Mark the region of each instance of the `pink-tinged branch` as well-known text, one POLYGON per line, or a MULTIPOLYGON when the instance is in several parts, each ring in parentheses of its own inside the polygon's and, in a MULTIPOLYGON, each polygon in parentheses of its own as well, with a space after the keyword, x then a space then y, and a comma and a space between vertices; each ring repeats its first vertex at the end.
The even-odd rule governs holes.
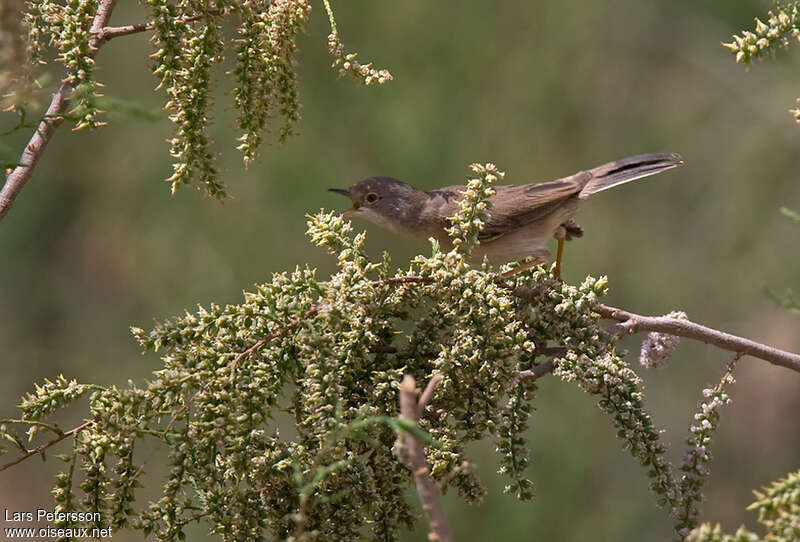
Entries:
MULTIPOLYGON (((429 520, 431 532, 428 536, 429 540, 440 542, 453 542, 440 502, 438 489, 430 474, 430 470, 427 463, 422 443, 409 432, 404 432, 401 438, 408 453, 418 494, 422 503, 422 507, 429 520)), ((436 385, 441 381, 441 375, 434 376, 428 384, 418 400, 419 391, 412 376, 405 375, 400 385, 399 393, 400 397, 400 412, 401 418, 417 423, 427 402, 431 399, 436 385)))
POLYGON ((645 332, 657 332, 694 339, 727 350, 752 356, 769 362, 776 365, 800 372, 800 354, 784 351, 770 346, 704 326, 685 319, 662 317, 643 316, 620 309, 601 305, 594 310, 604 318, 621 322, 615 326, 617 334, 621 335, 645 332))
MULTIPOLYGON (((19 161, 19 165, 7 176, 0 194, 0 221, 4 218, 11 208, 16 198, 31 176, 46 147, 59 125, 65 120, 64 115, 67 111, 70 95, 75 87, 75 82, 66 77, 55 94, 45 114, 25 148, 19 161)), ((108 23, 117 0, 101 0, 90 29, 89 51, 88 58, 94 58, 103 42, 101 31, 108 23)))
POLYGON ((35 455, 43 453, 47 449, 59 442, 71 436, 80 432, 95 422, 93 420, 89 420, 79 426, 72 429, 53 439, 45 444, 27 452, 17 459, 13 461, 0 466, 0 472, 18 464, 27 459, 35 455))
MULTIPOLYGON (((156 23, 153 21, 115 27, 105 26, 99 30, 97 36, 100 41, 107 41, 119 37, 148 31, 154 29, 156 23)), ((179 24, 184 24, 196 22, 206 18, 225 15, 225 10, 211 10, 209 12, 176 20, 175 22, 179 24)))
POLYGON ((554 360, 552 359, 535 366, 533 369, 519 371, 518 378, 525 379, 535 380, 553 371, 555 367, 554 360))

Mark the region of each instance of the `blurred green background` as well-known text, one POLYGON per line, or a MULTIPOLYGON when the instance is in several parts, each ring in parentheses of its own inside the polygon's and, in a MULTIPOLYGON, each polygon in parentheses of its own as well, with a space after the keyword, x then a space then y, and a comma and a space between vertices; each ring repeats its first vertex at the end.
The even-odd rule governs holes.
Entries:
MULTIPOLYGON (((334 3, 345 48, 390 69, 396 80, 382 87, 364 87, 336 77, 326 50, 327 20, 319 2, 300 44, 300 91, 304 105, 299 137, 263 148, 263 159, 244 172, 238 151, 227 62, 220 67, 213 132, 223 176, 235 197, 222 205, 189 188, 168 196, 170 122, 117 117, 96 133, 58 132, 34 176, 0 227, 0 416, 12 416, 19 397, 43 379, 61 373, 80 381, 123 385, 130 378, 140 381, 161 365, 156 355, 141 356, 127 328, 175 315, 198 304, 239 302, 242 290, 306 261, 324 276, 334 268, 333 258, 306 242, 304 212, 344 207, 345 201, 325 189, 346 186, 368 175, 391 175, 426 189, 464 181, 470 162, 492 161, 505 171, 509 184, 552 179, 635 153, 680 151, 687 166, 595 197, 578 218, 587 235, 567 245, 564 278, 575 283, 588 274, 610 276, 610 304, 648 315, 683 309, 694 320, 786 349, 800 351, 800 319, 773 306, 763 288, 800 287, 800 228, 778 213, 779 206, 800 209, 800 131, 787 112, 800 92, 800 46, 746 72, 721 45, 773 6, 763 1, 712 2, 643 0, 431 3, 354 0, 334 3)), ((445 504, 457 540, 668 540, 672 527, 648 490, 645 474, 614 437, 610 422, 574 387, 549 376, 541 380, 530 432, 536 501, 522 504, 503 494, 491 443, 476 446, 472 454, 490 491, 483 505, 474 509, 448 493, 445 504)), ((752 500, 751 490, 800 467, 800 375, 745 357, 738 366, 732 404, 723 414, 703 517, 732 531, 742 522, 756 529, 755 517, 744 509, 752 500)), ((668 369, 643 371, 647 401, 678 465, 690 418, 703 386, 716 381, 731 354, 684 341, 668 369)), ((163 101, 148 67, 149 37, 144 34, 115 40, 102 49, 96 63, 106 94, 158 111, 163 101)), ((58 461, 33 459, 0 475, 0 507, 21 510, 52 505, 48 493, 58 461)), ((428 246, 369 227, 368 246, 373 255, 388 247, 397 266, 428 246)), ((146 19, 142 7, 122 1, 111 23, 126 24, 146 19)), ((2 138, 4 147, 20 150, 29 135, 26 130, 2 138)), ((427 540, 424 521, 405 540, 427 540)), ((627 340, 633 362, 641 336, 627 340)), ((119 532, 115 539, 141 539, 140 533, 119 532)), ((85 413, 77 405, 66 414, 76 420, 85 413)), ((0 132, 16 121, 6 114, 0 132)), ((204 528, 193 528, 192 538, 202 537, 204 528)))

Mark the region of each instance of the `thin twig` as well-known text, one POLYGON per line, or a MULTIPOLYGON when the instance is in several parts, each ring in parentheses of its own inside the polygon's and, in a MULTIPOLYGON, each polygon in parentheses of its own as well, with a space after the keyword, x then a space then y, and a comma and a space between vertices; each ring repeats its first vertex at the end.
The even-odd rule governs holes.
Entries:
MULTIPOLYGON (((800 354, 789 352, 692 322, 691 320, 660 317, 643 316, 605 305, 600 305, 594 310, 604 318, 618 321, 618 332, 633 333, 656 331, 693 339, 730 351, 743 353, 795 371, 800 373, 800 354)), ((542 285, 532 288, 513 288, 503 280, 498 280, 498 284, 509 291, 511 295, 525 301, 535 302, 544 289, 542 285)), ((390 278, 371 282, 372 286, 413 283, 433 283, 432 277, 412 276, 391 277, 390 278)))
POLYGON ((535 366, 531 369, 518 371, 518 378, 525 379, 535 380, 543 376, 552 372, 555 368, 553 359, 551 359, 535 366))
POLYGON ((52 440, 41 446, 29 451, 19 458, 0 467, 0 472, 1 472, 35 455, 40 454, 50 447, 74 434, 78 433, 90 425, 94 423, 94 420, 90 420, 70 430, 65 432, 60 436, 52 440))
POLYGON ((430 380, 427 385, 425 389, 420 396, 418 404, 419 415, 421 415, 425 408, 432 398, 435 391, 436 386, 442 381, 443 377, 442 375, 437 373, 430 380))
POLYGON ((234 369, 241 361, 261 348, 273 340, 284 336, 285 334, 301 325, 305 321, 318 313, 322 307, 321 303, 312 306, 302 317, 298 318, 289 324, 270 334, 264 337, 236 356, 228 366, 230 369, 234 369))
MULTIPOLYGON (((147 22, 115 27, 106 26, 101 29, 97 35, 100 40, 106 42, 118 37, 149 31, 155 28, 156 21, 149 21, 147 22)), ((225 16, 226 10, 210 10, 209 12, 181 19, 177 19, 173 22, 177 24, 186 24, 196 22, 209 17, 216 16, 225 16)))
MULTIPOLYGON (((438 489, 430 474, 422 443, 409 432, 404 432, 402 438, 407 450, 413 473, 418 494, 429 520, 431 530, 428 539, 439 542, 453 542, 440 502, 438 489)), ((401 418, 417 423, 424 405, 421 399, 418 403, 417 397, 419 393, 413 377, 407 374, 401 382, 399 391, 400 397, 400 412, 401 418)), ((433 389, 442 377, 438 375, 431 380, 421 398, 429 400, 433 393, 433 389)))
POLYGON ((175 522, 175 526, 183 526, 194 521, 198 521, 203 518, 208 516, 212 513, 209 511, 205 511, 203 512, 199 512, 190 517, 186 518, 180 520, 175 522))
MULTIPOLYGON (((7 176, 3 187, 0 191, 0 221, 9 211, 19 193, 31 177, 36 166, 56 129, 65 120, 64 115, 67 109, 70 95, 75 87, 77 81, 72 78, 65 78, 54 95, 46 112, 24 150, 19 161, 19 165, 7 176)), ((101 31, 108 23, 117 0, 101 0, 90 29, 89 50, 87 55, 90 59, 95 57, 103 41, 100 37, 101 31)))
POLYGON ((434 282, 434 277, 425 277, 413 275, 409 275, 407 276, 398 276, 370 282, 370 286, 377 287, 387 285, 417 283, 430 283, 434 282))
POLYGON ((61 429, 54 425, 39 421, 34 420, 14 419, 0 419, 0 424, 6 424, 25 425, 38 427, 42 428, 47 429, 54 433, 58 436, 60 436, 64 433, 61 429))
POLYGON ((800 373, 800 354, 793 353, 782 350, 698 324, 688 320, 661 316, 662 317, 643 316, 620 309, 604 305, 600 305, 594 310, 603 317, 620 322, 617 326, 618 331, 624 334, 631 334, 645 332, 659 332, 694 339, 717 347, 726 350, 746 354, 795 371, 800 373))

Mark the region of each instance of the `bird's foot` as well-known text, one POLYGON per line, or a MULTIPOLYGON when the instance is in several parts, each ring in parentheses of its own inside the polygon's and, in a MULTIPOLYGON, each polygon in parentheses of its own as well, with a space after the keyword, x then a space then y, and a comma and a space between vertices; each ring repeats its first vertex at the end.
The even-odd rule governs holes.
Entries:
POLYGON ((554 277, 560 282, 564 282, 561 275, 562 265, 561 267, 564 246, 566 234, 566 230, 561 226, 554 236, 557 240, 557 250, 556 263, 553 271, 554 277))

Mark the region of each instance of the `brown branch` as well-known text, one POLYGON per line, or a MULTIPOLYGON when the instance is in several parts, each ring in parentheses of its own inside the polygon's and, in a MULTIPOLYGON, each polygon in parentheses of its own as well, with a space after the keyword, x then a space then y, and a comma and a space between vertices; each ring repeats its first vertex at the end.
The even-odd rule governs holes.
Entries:
POLYGON ((304 534, 307 521, 308 521, 307 511, 308 505, 308 498, 301 496, 300 503, 296 516, 295 515, 296 526, 294 534, 294 540, 298 542, 306 542, 307 539, 304 534))
POLYGON ((264 337, 245 350, 240 353, 229 363, 228 368, 233 369, 244 359, 254 353, 273 340, 281 337, 290 331, 300 326, 302 322, 315 315, 321 310, 322 306, 320 303, 312 306, 302 317, 298 318, 289 324, 270 334, 264 337))
POLYGON ((435 391, 436 386, 442 381, 443 377, 442 375, 437 373, 430 380, 427 385, 425 389, 420 396, 418 403, 419 416, 421 416, 425 408, 432 398, 435 391))
MULTIPOLYGON (((97 37, 102 41, 106 42, 112 39, 119 37, 143 32, 151 30, 155 28, 156 21, 149 21, 147 22, 115 27, 105 26, 98 31, 97 37)), ((210 10, 209 12, 193 16, 175 20, 176 24, 186 24, 196 22, 209 17, 218 16, 222 16, 226 14, 226 10, 210 10)))
POLYGON ((94 420, 90 420, 66 432, 43 445, 28 451, 21 457, 0 467, 0 472, 12 467, 33 456, 44 452, 45 450, 68 437, 78 433, 90 425, 94 423, 94 420))
POLYGON ((407 276, 400 276, 390 277, 385 279, 373 281, 368 284, 374 287, 378 287, 387 285, 404 284, 427 283, 435 282, 433 277, 425 277, 413 275, 409 275, 407 276))
POLYGON ((555 368, 553 358, 543 363, 539 364, 528 370, 522 370, 518 372, 518 377, 522 379, 528 379, 535 380, 543 376, 552 372, 555 368))
POLYGON ((565 355, 568 350, 566 347, 547 347, 543 348, 536 348, 533 353, 536 356, 542 355, 551 357, 546 361, 534 366, 532 369, 519 370, 513 382, 513 386, 516 386, 521 379, 534 380, 546 375, 552 373, 555 368, 555 359, 565 355))
POLYGON ((209 510, 204 512, 199 512, 190 517, 185 518, 181 520, 175 522, 175 526, 183 526, 194 521, 198 521, 203 518, 208 516, 212 513, 209 510))
MULTIPOLYGON (((627 334, 655 331, 696 340, 730 351, 743 353, 795 371, 800 373, 800 354, 786 351, 698 324, 689 320, 664 317, 643 316, 620 309, 600 304, 594 311, 604 318, 619 321, 611 331, 619 336, 627 334)), ((499 285, 505 288, 514 296, 527 302, 537 302, 543 290, 542 285, 531 288, 520 287, 514 288, 502 281, 498 281, 499 285)))
MULTIPOLYGON (((800 373, 800 354, 785 351, 745 338, 734 335, 695 323, 689 320, 660 317, 643 316, 609 306, 601 305, 596 308, 596 312, 604 318, 618 321, 617 332, 623 334, 657 331, 700 341, 722 349, 746 354, 795 371, 800 373)), ((532 288, 519 287, 513 288, 502 279, 498 279, 498 284, 509 291, 511 295, 527 302, 536 302, 546 288, 543 284, 532 288)), ((414 283, 433 283, 432 277, 412 276, 391 277, 390 278, 372 282, 371 286, 414 283)), ((533 377, 537 378, 553 370, 552 363, 547 370, 544 363, 529 371, 521 371, 522 376, 528 378, 533 377), (538 371, 545 371, 541 375, 538 371)))
MULTIPOLYGON (((418 494, 423 508, 429 519, 431 532, 428 536, 429 540, 440 542, 453 542, 440 502, 438 489, 430 474, 422 443, 415 438, 411 433, 405 432, 402 436, 404 445, 408 452, 418 494)), ((400 417, 417 424, 424 406, 423 401, 427 402, 433 394, 433 389, 441 379, 440 375, 431 379, 419 402, 417 398, 419 391, 416 387, 414 379, 411 375, 405 375, 400 385, 400 417)))
MULTIPOLYGON (((0 194, 0 221, 9 211, 19 193, 31 177, 36 166, 55 131, 64 120, 64 115, 68 106, 69 96, 75 87, 75 81, 67 77, 61 84, 58 90, 54 95, 46 112, 24 150, 19 161, 19 165, 7 176, 0 194)), ((94 58, 103 42, 100 36, 103 28, 107 25, 117 0, 101 0, 91 26, 90 33, 88 58, 94 58)))
POLYGON ((685 319, 662 317, 643 316, 620 309, 604 305, 600 305, 594 310, 604 318, 621 322, 615 326, 619 334, 631 334, 645 332, 659 332, 694 339, 727 350, 752 356, 795 371, 800 373, 800 354, 793 353, 782 350, 698 324, 685 319))

